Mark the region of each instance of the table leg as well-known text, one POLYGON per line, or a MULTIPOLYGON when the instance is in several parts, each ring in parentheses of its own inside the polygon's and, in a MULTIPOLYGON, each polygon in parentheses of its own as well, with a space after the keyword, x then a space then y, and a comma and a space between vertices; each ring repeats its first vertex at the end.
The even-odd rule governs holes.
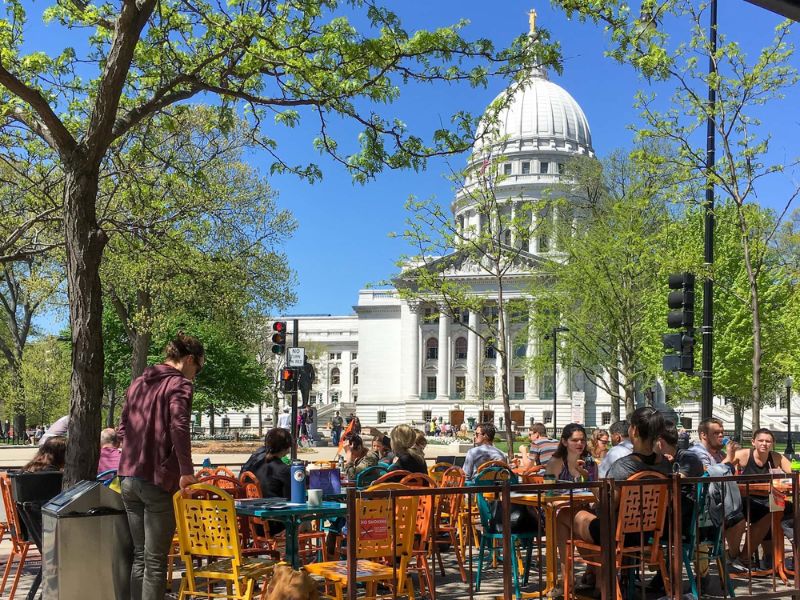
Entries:
POLYGON ((545 589, 533 592, 522 593, 520 597, 524 599, 531 598, 544 598, 549 594, 552 589, 556 587, 558 579, 558 568, 556 534, 556 509, 550 502, 544 506, 545 518, 546 553, 545 562, 546 567, 545 582, 545 589))
POLYGON ((298 525, 297 520, 293 517, 291 517, 285 521, 286 529, 286 551, 287 557, 291 563, 293 569, 299 569, 298 536, 297 538, 298 525))
POLYGON ((773 550, 773 567, 776 573, 785 584, 788 584, 788 577, 784 565, 784 537, 781 523, 784 511, 772 513, 772 528, 773 550))

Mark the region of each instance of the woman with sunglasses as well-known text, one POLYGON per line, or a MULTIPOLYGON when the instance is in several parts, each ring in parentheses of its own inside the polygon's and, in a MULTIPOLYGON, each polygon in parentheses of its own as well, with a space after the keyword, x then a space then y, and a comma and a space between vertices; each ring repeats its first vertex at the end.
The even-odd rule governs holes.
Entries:
POLYGON ((608 431, 604 429, 595 429, 592 433, 588 446, 590 454, 591 454, 595 462, 598 464, 604 459, 608 452, 610 443, 610 436, 608 431))

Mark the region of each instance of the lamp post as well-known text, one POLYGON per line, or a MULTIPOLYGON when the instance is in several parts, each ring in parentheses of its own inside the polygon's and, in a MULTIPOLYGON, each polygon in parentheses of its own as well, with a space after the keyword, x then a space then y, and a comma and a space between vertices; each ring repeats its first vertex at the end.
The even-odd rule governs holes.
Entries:
POLYGON ((569 332, 568 328, 559 326, 552 329, 552 331, 544 336, 544 339, 552 339, 553 343, 553 409, 552 413, 553 425, 553 438, 558 440, 557 423, 557 339, 558 333, 565 332, 569 332))
POLYGON ((785 381, 786 391, 787 413, 787 443, 784 455, 790 457, 794 454, 794 450, 792 442, 791 415, 791 389, 793 381, 792 377, 788 376, 785 381))

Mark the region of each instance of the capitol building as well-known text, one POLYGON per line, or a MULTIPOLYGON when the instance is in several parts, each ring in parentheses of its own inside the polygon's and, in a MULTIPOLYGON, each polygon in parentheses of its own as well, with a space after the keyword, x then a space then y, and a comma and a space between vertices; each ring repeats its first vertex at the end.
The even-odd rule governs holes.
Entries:
MULTIPOLYGON (((503 412, 498 354, 474 332, 480 328, 479 315, 469 312, 454 318, 431 303, 404 300, 396 289, 360 289, 352 315, 287 315, 279 319, 299 320, 299 342, 317 371, 310 397, 318 410, 320 427, 339 409, 344 416, 355 410, 363 425, 386 429, 403 422, 420 424, 439 417, 453 423, 489 416, 501 427, 503 412)), ((537 203, 562 180, 566 162, 576 156, 595 157, 589 123, 579 103, 542 70, 536 70, 524 85, 500 93, 511 94, 498 115, 499 131, 476 146, 468 161, 468 169, 477 169, 486 156, 502 157, 495 194, 503 210, 515 211, 519 207, 537 203)), ((555 383, 552 372, 536 376, 527 368, 525 359, 539 352, 535 335, 520 342, 519 330, 528 323, 511 324, 506 341, 508 386, 513 418, 521 430, 538 421, 559 428, 574 421, 601 428, 611 423, 611 402, 606 392, 583 374, 558 365, 555 383), (558 411, 553 416, 554 392, 558 411)), ((541 214, 531 216, 531 234, 522 240, 508 240, 513 245, 523 244, 518 257, 520 268, 505 276, 507 298, 522 297, 536 271, 546 271, 548 262, 560 259, 555 242, 546 232, 554 228, 536 228, 541 214)), ((491 299, 494 280, 469 260, 458 260, 457 248, 450 258, 446 276, 491 299)), ((480 231, 482 216, 464 191, 457 193, 451 206, 456 226, 480 231)), ((697 428, 698 402, 670 409, 689 428, 697 428)), ((253 424, 254 412, 224 414, 221 426, 234 428, 253 424)), ((785 431, 779 416, 786 413, 778 407, 762 409, 762 426, 785 431)), ((715 412, 733 429, 733 413, 721 401, 715 404, 715 412)), ((653 396, 654 404, 665 409, 663 387, 656 385, 653 396)), ((559 219, 557 210, 544 218, 559 219)), ((636 400, 644 402, 643 389, 636 400)))

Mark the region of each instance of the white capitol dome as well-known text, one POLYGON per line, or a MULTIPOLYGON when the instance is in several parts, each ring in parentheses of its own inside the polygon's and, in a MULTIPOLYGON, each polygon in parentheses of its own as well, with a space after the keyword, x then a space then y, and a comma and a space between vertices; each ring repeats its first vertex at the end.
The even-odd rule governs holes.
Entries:
POLYGON ((503 142, 506 152, 517 150, 557 150, 580 154, 594 155, 589 124, 581 107, 569 93, 558 85, 548 80, 545 74, 539 71, 521 87, 504 91, 497 98, 502 99, 507 94, 513 94, 508 104, 500 110, 496 123, 486 142, 477 144, 476 149, 479 153, 487 144, 492 145, 495 140, 503 142))

